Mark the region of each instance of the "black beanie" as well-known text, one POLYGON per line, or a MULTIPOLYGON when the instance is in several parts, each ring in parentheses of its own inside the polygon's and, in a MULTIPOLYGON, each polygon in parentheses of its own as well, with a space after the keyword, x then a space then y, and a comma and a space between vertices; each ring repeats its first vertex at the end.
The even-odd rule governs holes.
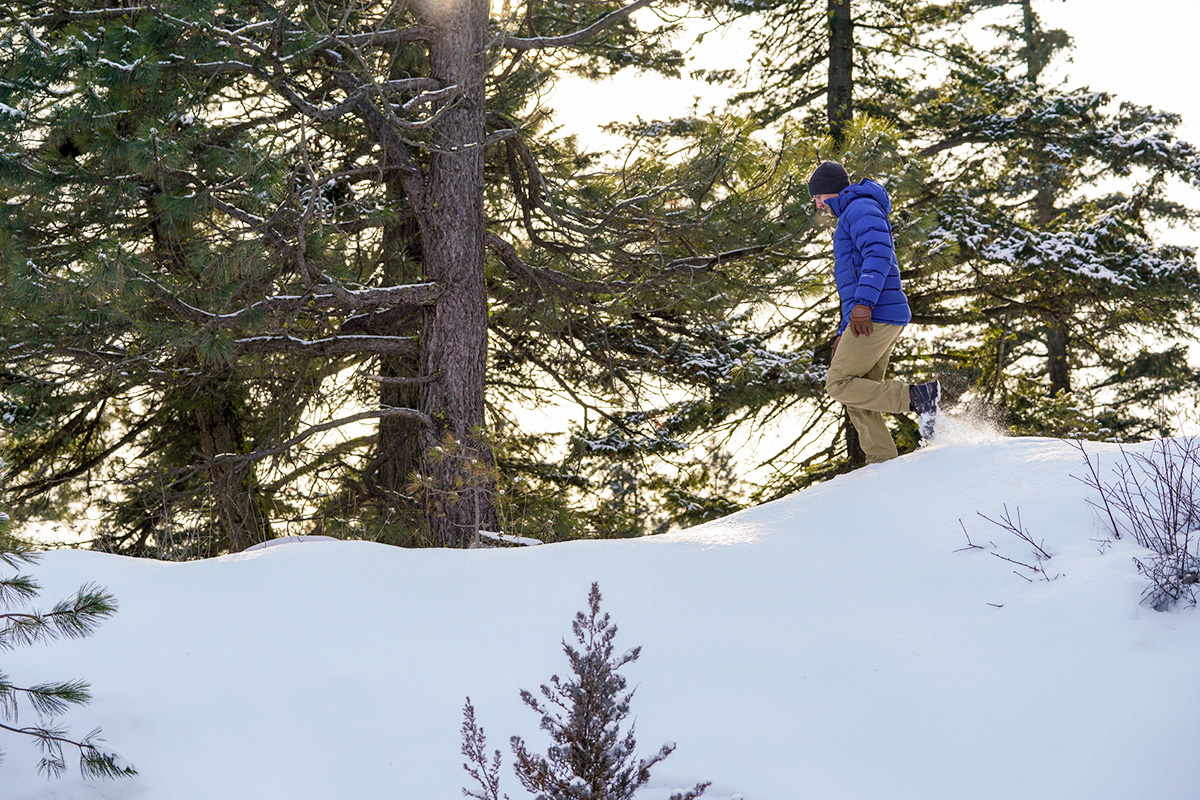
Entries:
POLYGON ((831 161, 825 161, 818 166, 809 180, 808 186, 811 197, 821 194, 838 194, 850 185, 848 173, 841 164, 831 161))

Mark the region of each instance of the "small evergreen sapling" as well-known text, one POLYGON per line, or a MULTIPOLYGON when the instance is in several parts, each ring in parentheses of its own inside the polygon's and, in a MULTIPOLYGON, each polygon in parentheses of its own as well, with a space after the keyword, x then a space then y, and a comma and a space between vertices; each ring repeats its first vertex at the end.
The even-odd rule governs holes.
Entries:
MULTIPOLYGON (((43 755, 38 770, 48 777, 60 777, 66 770, 64 747, 78 749, 81 773, 87 778, 113 778, 134 776, 137 771, 114 754, 100 749, 99 728, 79 740, 69 738, 67 731, 56 725, 54 718, 64 713, 73 705, 86 705, 91 699, 88 683, 78 680, 42 683, 26 688, 15 685, 7 674, 0 670, 0 730, 34 738, 43 755), (20 727, 19 713, 22 705, 28 705, 38 714, 39 725, 20 727)), ((0 652, 23 646, 65 638, 87 637, 101 621, 115 612, 116 604, 113 597, 91 583, 81 587, 73 597, 58 603, 48 612, 25 608, 26 604, 37 596, 40 586, 29 576, 20 573, 0 578, 0 652)), ((35 555, 24 551, 0 549, 0 563, 13 570, 37 560, 35 555)))
MULTIPOLYGON (((618 629, 600 609, 601 593, 594 582, 589 594, 587 612, 578 612, 571 627, 579 649, 563 641, 573 677, 563 680, 556 675, 540 687, 544 701, 524 689, 520 694, 525 704, 541 715, 541 728, 549 733, 553 743, 544 756, 530 751, 519 736, 512 737, 511 744, 516 761, 513 768, 523 787, 539 800, 629 800, 648 782, 652 767, 674 752, 674 744, 663 745, 655 755, 637 760, 633 723, 624 734, 620 727, 630 711, 633 690, 625 692, 626 680, 618 670, 639 658, 640 646, 615 657, 613 642, 618 629)), ((499 750, 489 766, 483 732, 475 723, 473 707, 468 699, 464 712, 463 753, 474 764, 463 767, 480 786, 478 793, 464 789, 464 795, 481 800, 498 800, 499 750)), ((704 781, 686 792, 673 794, 670 800, 696 800, 710 784, 704 781)))
MULTIPOLYGON (((464 709, 464 719, 462 727, 463 742, 460 752, 470 761, 462 766, 479 788, 475 790, 463 789, 463 795, 476 800, 500 800, 499 789, 499 774, 502 762, 500 750, 495 750, 491 763, 487 762, 486 737, 482 728, 476 724, 473 704, 468 696, 464 709)), ((508 800, 508 796, 504 794, 504 800, 508 800)))

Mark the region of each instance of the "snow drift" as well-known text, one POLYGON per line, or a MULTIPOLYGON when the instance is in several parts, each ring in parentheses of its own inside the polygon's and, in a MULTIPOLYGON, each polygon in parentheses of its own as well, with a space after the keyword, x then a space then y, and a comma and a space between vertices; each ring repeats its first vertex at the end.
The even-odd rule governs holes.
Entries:
MULTIPOLYGON (((678 744, 640 797, 661 800, 702 780, 713 781, 705 797, 722 799, 987 800, 1195 796, 1200 715, 1200 618, 1193 607, 1158 613, 1139 603, 1145 583, 1134 567, 1135 543, 1106 538, 1087 503, 1080 452, 1067 442, 960 434, 897 461, 860 470, 793 496, 676 534, 631 541, 583 542, 508 550, 408 551, 367 543, 306 541, 203 562, 160 563, 75 551, 52 552, 33 570, 50 601, 94 580, 117 596, 121 610, 91 638, 5 653, 4 668, 19 682, 78 677, 90 680, 96 700, 65 718, 75 734, 102 724, 108 745, 132 761, 141 775, 120 782, 47 781, 35 775, 35 749, 20 737, 1 735, 0 796, 8 800, 330 800, 452 800, 465 784, 459 742, 462 706, 469 694, 492 747, 506 751, 505 791, 516 800, 524 795, 507 765, 510 734, 540 746, 538 720, 517 697, 567 669, 560 645, 595 580, 618 627, 617 649, 642 644, 641 658, 628 668, 639 747, 647 755, 669 740, 678 744), (1042 578, 1007 560, 1030 562, 1028 545, 977 514, 999 515, 1006 504, 1051 555, 1042 578)), ((1117 449, 1088 445, 1107 467, 1117 449)))

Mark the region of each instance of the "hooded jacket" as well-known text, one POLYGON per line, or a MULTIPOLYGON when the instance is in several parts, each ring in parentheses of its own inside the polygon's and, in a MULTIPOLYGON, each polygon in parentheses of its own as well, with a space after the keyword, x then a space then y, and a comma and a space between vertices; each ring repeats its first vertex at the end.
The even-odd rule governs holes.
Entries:
POLYGON ((848 187, 826 203, 838 219, 833 239, 834 276, 842 307, 842 320, 837 332, 840 336, 846 329, 852 309, 858 304, 871 307, 873 322, 905 326, 911 319, 911 311, 901 285, 899 270, 888 216, 892 207, 887 191, 879 184, 867 178, 848 187))

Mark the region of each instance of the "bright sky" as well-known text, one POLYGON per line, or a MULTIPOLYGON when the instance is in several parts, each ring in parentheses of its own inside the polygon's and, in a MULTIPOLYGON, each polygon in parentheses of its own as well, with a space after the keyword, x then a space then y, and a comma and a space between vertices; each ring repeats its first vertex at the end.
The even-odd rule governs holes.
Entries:
POLYGON ((1073 63, 1064 65, 1071 83, 1111 93, 1122 99, 1182 114, 1185 125, 1184 136, 1194 142, 1200 139, 1200 97, 1195 88, 1196 26, 1200 21, 1200 6, 1191 0, 1095 0, 1041 0, 1038 7, 1047 25, 1065 29, 1074 39, 1075 49, 1073 63))
MULTIPOLYGON (((1200 147, 1200 94, 1195 90, 1196 26, 1200 21, 1200 6, 1189 0, 1042 0, 1037 5, 1046 25, 1066 30, 1074 39, 1072 62, 1061 65, 1069 84, 1106 92, 1122 100, 1180 114, 1184 121, 1178 132, 1182 138, 1200 147)), ((1176 200, 1200 208, 1200 190, 1177 183, 1172 193, 1176 200)), ((1163 238, 1176 244, 1200 245, 1200 232, 1174 229, 1163 238)))
MULTIPOLYGON (((1183 114, 1191 139, 1200 139, 1200 94, 1195 89, 1196 28, 1200 21, 1200 5, 1189 0, 1038 0, 1035 5, 1047 26, 1065 29, 1074 39, 1073 62, 1061 65, 1072 85, 1086 85, 1130 100, 1183 114)), ((584 126, 639 114, 657 118, 690 106, 696 93, 704 93, 703 107, 721 102, 721 91, 694 81, 664 81, 649 75, 597 84, 568 82, 552 101, 558 109, 570 112, 584 126)), ((692 51, 694 66, 735 67, 745 62, 737 52, 746 45, 743 38, 735 33, 725 37, 713 35, 692 51)))

